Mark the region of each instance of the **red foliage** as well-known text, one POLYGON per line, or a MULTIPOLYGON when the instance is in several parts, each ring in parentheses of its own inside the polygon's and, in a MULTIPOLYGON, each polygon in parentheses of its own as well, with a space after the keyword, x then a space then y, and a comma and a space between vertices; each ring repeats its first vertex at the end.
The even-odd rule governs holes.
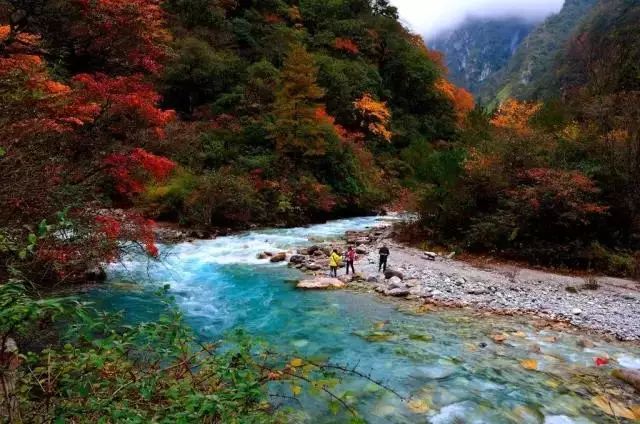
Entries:
POLYGON ((110 155, 105 159, 105 163, 109 168, 109 174, 116 180, 116 189, 120 194, 129 195, 133 195, 142 193, 144 189, 144 183, 149 177, 158 182, 165 180, 175 168, 176 164, 168 159, 148 152, 140 148, 134 149, 130 154, 115 153, 110 155))
POLYGON ((592 196, 596 195, 599 191, 595 184, 590 178, 578 171, 568 171, 545 168, 533 168, 520 173, 521 186, 509 193, 514 198, 526 204, 537 213, 544 210, 560 216, 565 220, 587 222, 589 216, 596 215, 601 215, 607 212, 608 208, 589 200, 592 196))
POLYGON ((336 38, 334 41, 334 48, 341 51, 354 55, 358 54, 360 50, 358 46, 352 39, 344 38, 336 38))
POLYGON ((102 115, 110 122, 109 129, 119 135, 126 135, 134 129, 145 128, 154 130, 155 135, 163 136, 164 127, 175 118, 175 112, 171 110, 163 110, 157 107, 160 96, 151 84, 145 82, 141 73, 129 76, 112 77, 102 74, 91 75, 87 74, 81 74, 74 77, 73 81, 78 88, 78 98, 82 100, 84 104, 93 105, 99 105, 103 111, 102 115))
POLYGON ((604 366, 609 364, 609 360, 608 358, 600 357, 596 357, 595 359, 594 357, 594 362, 597 368, 598 367, 604 366))
POLYGON ((111 66, 138 69, 153 73, 159 72, 161 68, 161 60, 165 57, 164 44, 171 38, 165 27, 164 13, 158 0, 76 0, 70 3, 76 7, 77 18, 70 21, 69 35, 73 42, 77 55, 82 56, 88 55, 105 62, 111 66))

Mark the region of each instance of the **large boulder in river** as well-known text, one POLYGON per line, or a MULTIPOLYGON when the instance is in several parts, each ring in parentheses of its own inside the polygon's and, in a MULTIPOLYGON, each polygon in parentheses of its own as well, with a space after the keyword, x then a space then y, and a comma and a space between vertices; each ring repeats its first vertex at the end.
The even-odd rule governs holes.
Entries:
POLYGON ((306 259, 305 256, 301 255, 293 255, 289 260, 290 263, 295 264, 302 264, 305 260, 306 259))
POLYGON ((286 254, 285 252, 281 252, 281 253, 276 254, 271 257, 270 262, 274 263, 286 261, 286 254))
POLYGON ((390 269, 387 269, 384 273, 386 279, 390 279, 393 277, 397 277, 402 280, 404 279, 404 277, 402 273, 398 271, 390 269))
POLYGON ((345 287, 345 283, 336 278, 320 277, 316 277, 311 279, 305 279, 298 282, 297 287, 301 289, 315 290, 319 290, 340 289, 345 287))

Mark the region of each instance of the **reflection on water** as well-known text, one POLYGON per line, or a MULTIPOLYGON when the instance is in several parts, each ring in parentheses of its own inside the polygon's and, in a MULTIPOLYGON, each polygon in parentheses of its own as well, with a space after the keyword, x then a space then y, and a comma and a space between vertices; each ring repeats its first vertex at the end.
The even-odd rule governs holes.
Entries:
MULTIPOLYGON (((216 339, 232 328, 242 328, 265 339, 280 351, 310 357, 330 357, 332 362, 355 365, 412 400, 405 402, 361 379, 347 378, 338 389, 338 393, 352 393, 349 398, 370 423, 543 423, 547 424, 616 422, 615 418, 603 412, 613 399, 617 415, 634 414, 633 404, 640 401, 628 388, 613 381, 609 374, 614 367, 640 368, 640 349, 627 345, 611 344, 592 338, 586 343, 581 337, 537 328, 526 318, 480 317, 464 311, 444 311, 436 312, 409 310, 408 304, 382 300, 372 296, 347 292, 304 292, 296 290, 288 281, 299 277, 296 271, 256 260, 256 254, 265 250, 276 251, 309 243, 309 237, 329 238, 341 235, 346 229, 361 229, 379 222, 375 217, 336 222, 302 229, 268 230, 165 248, 168 260, 163 264, 152 264, 132 258, 123 265, 111 268, 111 286, 93 291, 90 298, 106 308, 126 311, 131 321, 153 320, 160 312, 161 305, 151 293, 162 284, 171 284, 171 292, 190 323, 203 339, 216 339), (610 366, 597 368, 594 364, 594 357, 611 357, 610 366), (135 288, 121 282, 124 278, 140 282, 135 288), (497 343, 491 338, 497 334, 505 335, 505 342, 497 343)), ((324 404, 305 398, 305 412, 295 420, 312 423, 344 422, 344 418, 328 415, 324 404)), ((619 422, 632 422, 621 417, 619 422)))

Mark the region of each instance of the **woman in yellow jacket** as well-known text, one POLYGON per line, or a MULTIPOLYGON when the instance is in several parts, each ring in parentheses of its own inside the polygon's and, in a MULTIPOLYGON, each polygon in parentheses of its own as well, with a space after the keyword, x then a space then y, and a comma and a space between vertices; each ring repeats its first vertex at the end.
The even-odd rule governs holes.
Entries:
POLYGON ((330 275, 337 278, 337 271, 339 266, 340 266, 342 259, 342 257, 338 254, 337 250, 334 249, 329 257, 330 275))

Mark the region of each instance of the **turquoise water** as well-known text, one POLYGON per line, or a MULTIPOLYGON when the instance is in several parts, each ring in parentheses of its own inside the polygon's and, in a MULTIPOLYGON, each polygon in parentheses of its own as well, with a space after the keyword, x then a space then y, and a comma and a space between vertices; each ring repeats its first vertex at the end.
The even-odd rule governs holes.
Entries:
MULTIPOLYGON (((230 330, 239 327, 266 340, 278 350, 294 356, 326 356, 334 363, 352 366, 393 388, 409 401, 404 401, 360 378, 347 377, 336 393, 350 392, 348 399, 370 423, 543 423, 548 424, 617 422, 592 402, 593 397, 606 393, 624 408, 640 402, 634 394, 607 377, 612 367, 595 368, 593 357, 609 356, 616 367, 640 368, 640 350, 630 345, 614 344, 591 338, 595 346, 587 348, 580 347, 579 336, 536 329, 530 319, 486 317, 463 311, 418 312, 409 303, 380 299, 372 295, 344 291, 318 292, 300 292, 289 281, 301 277, 297 271, 256 259, 257 253, 283 251, 318 240, 339 237, 347 230, 387 224, 389 219, 361 218, 296 229, 255 231, 235 236, 162 247, 163 263, 151 263, 134 257, 110 268, 110 285, 90 292, 89 296, 101 306, 113 310, 124 310, 131 321, 153 320, 162 309, 153 292, 164 284, 171 284, 171 292, 193 328, 204 340, 217 340, 230 330), (491 336, 498 333, 508 335, 503 344, 492 342, 491 336), (534 360, 535 370, 523 368, 522 360, 534 360), (123 280, 137 281, 135 286, 123 280)), ((302 397, 304 412, 294 421, 314 423, 344 422, 344 416, 328 414, 324 403, 302 397)))

